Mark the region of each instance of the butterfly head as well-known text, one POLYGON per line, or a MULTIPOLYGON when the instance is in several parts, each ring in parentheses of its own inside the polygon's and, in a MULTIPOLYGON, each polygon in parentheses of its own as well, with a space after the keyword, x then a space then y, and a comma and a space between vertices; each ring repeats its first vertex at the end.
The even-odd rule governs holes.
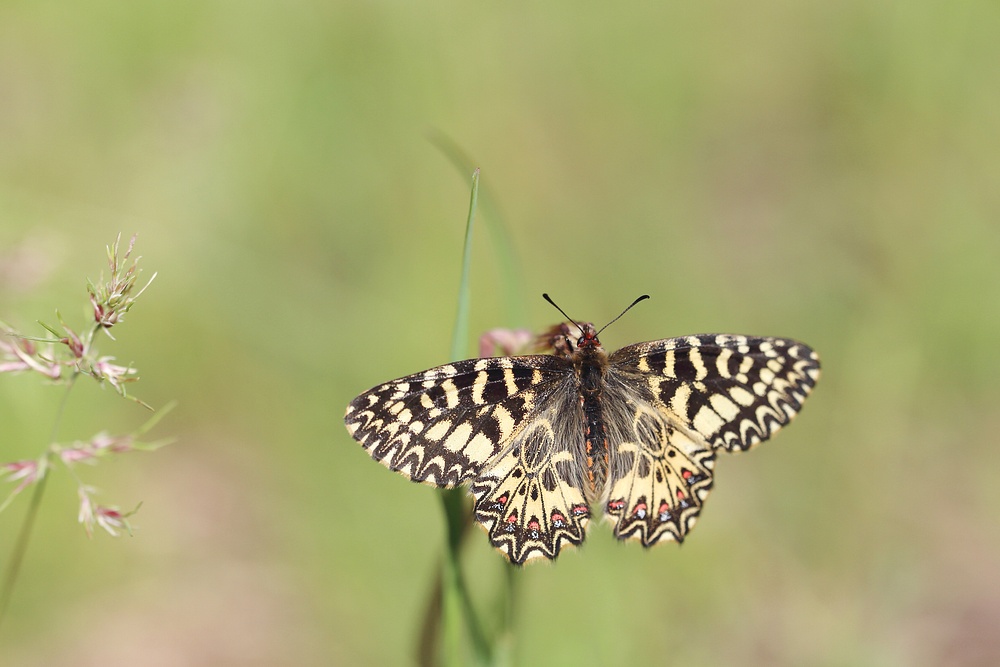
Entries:
POLYGON ((596 329, 592 323, 586 322, 581 324, 569 317, 546 293, 542 297, 552 305, 572 323, 581 334, 574 339, 574 334, 569 324, 565 323, 551 330, 551 344, 557 356, 570 356, 578 350, 585 351, 596 351, 602 349, 598 336, 600 332, 619 319, 630 309, 638 303, 650 297, 646 295, 642 295, 634 301, 620 314, 599 330, 596 329))
POLYGON ((597 335, 598 333, 596 329, 592 323, 587 322, 580 325, 580 330, 581 334, 578 338, 576 344, 576 349, 599 349, 601 345, 597 335))
POLYGON ((596 336, 596 329, 592 323, 565 322, 554 326, 540 336, 538 340, 538 346, 540 350, 551 350, 556 356, 565 357, 572 357, 580 348, 596 348, 601 346, 596 336))

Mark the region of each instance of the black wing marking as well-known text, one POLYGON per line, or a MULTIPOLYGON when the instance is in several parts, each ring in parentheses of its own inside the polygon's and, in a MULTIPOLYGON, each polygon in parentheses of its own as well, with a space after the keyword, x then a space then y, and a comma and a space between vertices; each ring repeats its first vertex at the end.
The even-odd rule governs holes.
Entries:
POLYGON ((682 426, 700 435, 714 448, 735 451, 745 450, 769 438, 796 415, 819 377, 820 367, 818 355, 808 346, 791 339, 711 334, 654 341, 627 346, 610 355, 610 364, 625 375, 641 376, 643 383, 653 392, 656 406, 682 426))

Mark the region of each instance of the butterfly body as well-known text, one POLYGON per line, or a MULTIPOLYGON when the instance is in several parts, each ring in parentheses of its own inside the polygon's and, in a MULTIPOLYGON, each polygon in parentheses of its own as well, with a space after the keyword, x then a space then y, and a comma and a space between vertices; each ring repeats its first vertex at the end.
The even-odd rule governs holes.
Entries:
POLYGON ((693 525, 711 486, 716 452, 744 450, 769 437, 794 416, 819 375, 819 359, 809 347, 788 339, 709 334, 628 345, 609 355, 601 345, 591 324, 582 324, 578 338, 566 324, 550 339, 554 354, 471 359, 442 366, 386 383, 361 394, 349 405, 344 419, 348 429, 374 459, 412 479, 446 487, 468 482, 475 501, 475 519, 488 531, 490 542, 515 563, 556 556, 564 546, 581 544, 592 511, 603 512, 619 539, 636 539, 646 547, 663 540, 682 541, 693 525))
POLYGON ((582 325, 582 335, 579 340, 575 351, 569 351, 569 343, 563 355, 572 360, 578 384, 578 394, 583 413, 584 461, 587 472, 586 499, 592 504, 596 500, 605 480, 610 459, 606 428, 603 416, 602 396, 604 387, 604 376, 607 366, 607 352, 601 347, 591 322, 582 325))

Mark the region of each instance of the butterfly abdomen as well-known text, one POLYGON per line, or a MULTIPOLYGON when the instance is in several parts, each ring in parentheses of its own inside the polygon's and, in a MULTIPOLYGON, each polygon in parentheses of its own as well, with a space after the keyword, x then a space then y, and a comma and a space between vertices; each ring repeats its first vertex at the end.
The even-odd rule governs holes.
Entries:
POLYGON ((602 404, 604 382, 604 373, 607 363, 607 355, 598 345, 582 348, 578 353, 579 390, 584 422, 584 462, 589 490, 588 497, 595 498, 603 487, 607 474, 609 459, 607 440, 607 433, 602 404))

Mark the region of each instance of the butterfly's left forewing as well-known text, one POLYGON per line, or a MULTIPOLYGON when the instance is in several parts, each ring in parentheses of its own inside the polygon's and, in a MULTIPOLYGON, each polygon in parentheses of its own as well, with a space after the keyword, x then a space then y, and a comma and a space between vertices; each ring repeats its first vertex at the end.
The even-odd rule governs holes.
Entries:
POLYGON ((345 421, 348 431, 374 459, 413 480, 445 487, 452 487, 475 478, 501 451, 533 408, 537 396, 565 377, 564 365, 553 356, 533 356, 472 359, 437 367, 377 386, 355 398, 346 409, 345 421))

